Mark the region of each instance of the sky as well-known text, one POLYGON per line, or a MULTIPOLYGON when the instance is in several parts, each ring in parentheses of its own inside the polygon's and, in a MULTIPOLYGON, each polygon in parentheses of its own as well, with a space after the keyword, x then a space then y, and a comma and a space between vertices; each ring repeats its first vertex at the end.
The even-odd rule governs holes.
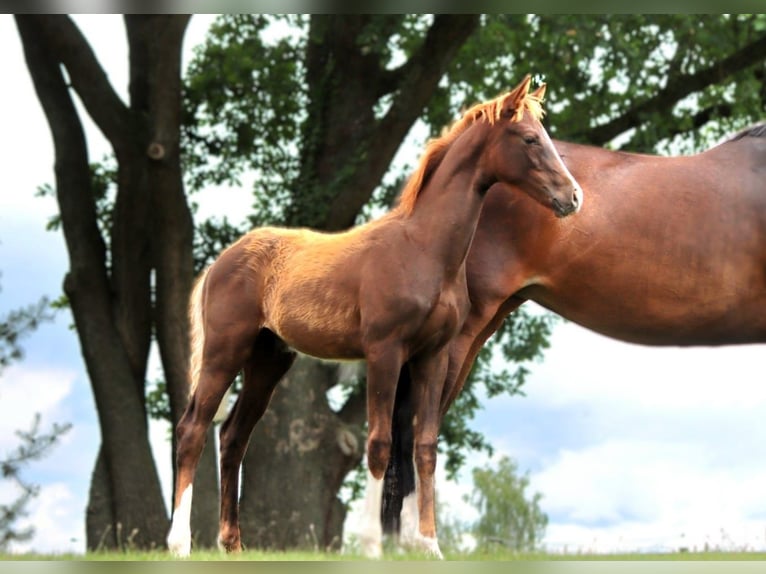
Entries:
MULTIPOLYGON (((544 542, 550 551, 586 552, 676 550, 681 547, 766 550, 766 425, 762 425, 766 404, 763 367, 766 345, 690 349, 641 347, 614 341, 563 321, 555 327, 544 361, 533 364, 524 397, 497 397, 487 401, 473 424, 495 445, 495 458, 473 453, 456 484, 438 475, 438 493, 454 515, 465 520, 476 519, 476 513, 462 498, 471 491, 470 468, 495 462, 499 456, 511 456, 530 477, 530 491, 542 493, 542 509, 550 518, 544 542)), ((55 422, 72 422, 73 428, 48 457, 26 468, 24 478, 41 486, 40 495, 31 503, 29 521, 37 530, 32 541, 15 546, 15 551, 84 552, 84 520, 90 476, 100 439, 93 399, 70 314, 59 313, 54 323, 45 324, 22 341, 26 357, 0 374, 0 457, 18 444, 14 431, 29 429, 35 413, 41 413, 43 429, 55 422)), ((0 44, 4 87, 0 94, 0 155, 3 159, 0 198, 0 317, 13 309, 36 302, 41 296, 58 297, 68 264, 62 234, 45 230, 47 219, 57 211, 53 199, 35 197, 36 187, 53 181, 53 151, 47 124, 31 84, 12 17, 0 14, 0 44)), ((116 87, 123 95, 127 89, 126 50, 121 19, 112 15, 76 18, 116 87)), ((204 215, 217 214, 239 222, 250 207, 248 188, 200 198, 204 215)), ((166 424, 151 423, 153 443, 169 506, 171 468, 166 424)), ((208 18, 193 17, 187 33, 185 51, 203 38, 208 18)), ((94 126, 87 126, 92 161, 100 159, 108 149, 94 126)), ((8 481, 0 481, 0 504, 12 500, 16 494, 8 481)), ((357 528, 358 513, 352 512, 346 531, 357 528)))

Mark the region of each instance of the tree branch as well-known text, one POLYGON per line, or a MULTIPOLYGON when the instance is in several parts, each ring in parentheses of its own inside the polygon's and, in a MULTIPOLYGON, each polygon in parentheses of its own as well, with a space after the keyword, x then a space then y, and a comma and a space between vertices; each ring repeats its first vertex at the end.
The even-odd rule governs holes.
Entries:
MULTIPOLYGON (((439 60, 444 58, 448 64, 454 57, 454 53, 450 54, 444 51, 452 51, 456 53, 465 41, 474 31, 479 23, 479 15, 450 15, 440 14, 435 16, 434 21, 418 51, 398 68, 386 72, 381 84, 381 96, 405 87, 413 82, 418 82, 424 70, 435 65, 439 68, 439 60)), ((426 98, 426 102, 430 99, 430 95, 426 98)))
MULTIPOLYGON (((691 127, 680 128, 678 123, 672 121, 672 125, 663 126, 664 130, 660 134, 657 139, 670 139, 678 135, 685 134, 691 132, 696 132, 714 118, 729 118, 733 115, 732 105, 725 103, 721 103, 700 110, 691 117, 691 127)), ((638 142, 640 139, 637 131, 633 138, 621 148, 637 152, 652 153, 652 146, 657 141, 653 141, 651 145, 647 145, 641 146, 638 142)))
POLYGON ((31 77, 50 126, 56 152, 56 165, 57 197, 62 218, 64 234, 70 258, 71 271, 89 285, 95 295, 108 292, 107 279, 105 274, 106 248, 97 224, 95 199, 92 193, 86 140, 79 117, 66 85, 57 59, 52 56, 53 52, 41 27, 42 21, 48 17, 17 15, 16 20, 31 77))
POLYGON ((714 83, 720 83, 726 78, 755 64, 762 62, 766 57, 766 34, 744 47, 724 59, 697 73, 677 76, 672 79, 667 86, 650 99, 641 102, 609 122, 571 136, 577 141, 586 141, 594 145, 602 145, 631 128, 644 122, 649 115, 655 112, 668 110, 681 99, 714 83))
POLYGON ((91 117, 118 154, 123 149, 127 131, 126 126, 130 126, 130 114, 127 107, 114 90, 105 72, 101 66, 89 44, 72 20, 66 15, 53 14, 33 16, 36 22, 34 35, 43 37, 50 48, 50 52, 65 66, 71 83, 91 117))
POLYGON ((421 47, 405 65, 386 80, 388 87, 395 95, 392 104, 387 113, 377 124, 368 140, 371 149, 346 187, 345 192, 337 195, 329 206, 328 229, 341 229, 352 225, 358 212, 381 180, 401 142, 426 105, 450 63, 468 38, 475 30, 479 23, 479 15, 437 15, 421 47))

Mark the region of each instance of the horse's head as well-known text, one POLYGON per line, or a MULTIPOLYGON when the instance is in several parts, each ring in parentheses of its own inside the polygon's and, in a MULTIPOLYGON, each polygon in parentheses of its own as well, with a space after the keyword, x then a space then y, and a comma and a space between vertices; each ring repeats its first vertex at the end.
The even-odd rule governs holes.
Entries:
POLYGON ((481 161, 481 176, 484 180, 481 184, 487 187, 497 182, 510 184, 521 190, 541 204, 553 210, 557 216, 563 217, 578 211, 582 205, 583 195, 581 188, 564 164, 540 120, 542 113, 541 103, 545 90, 545 83, 533 92, 529 92, 531 77, 527 76, 514 90, 496 100, 494 118, 489 121, 491 131, 481 161))

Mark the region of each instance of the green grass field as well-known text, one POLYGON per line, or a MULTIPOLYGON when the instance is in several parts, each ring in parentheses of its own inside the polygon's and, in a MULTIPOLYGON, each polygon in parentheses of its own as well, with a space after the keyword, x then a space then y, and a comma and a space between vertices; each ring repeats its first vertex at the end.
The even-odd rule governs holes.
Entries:
MULTIPOLYGON (((278 552, 258 551, 248 551, 235 555, 225 555, 217 551, 195 551, 189 559, 179 560, 172 557, 165 551, 150 551, 146 552, 131 551, 127 552, 97 552, 80 555, 67 554, 61 555, 31 554, 0 554, 0 561, 99 561, 118 562, 141 561, 163 561, 194 562, 217 561, 235 562, 250 561, 275 562, 295 562, 362 561, 367 560, 360 555, 305 551, 278 552)), ((709 551, 704 552, 646 553, 612 554, 587 554, 583 553, 565 554, 497 552, 489 553, 467 553, 449 554, 445 557, 446 561, 473 561, 480 562, 503 561, 533 562, 548 561, 554 562, 565 561, 723 561, 766 561, 766 552, 733 552, 709 551)), ((384 561, 432 561, 421 554, 389 553, 385 556, 384 561)))

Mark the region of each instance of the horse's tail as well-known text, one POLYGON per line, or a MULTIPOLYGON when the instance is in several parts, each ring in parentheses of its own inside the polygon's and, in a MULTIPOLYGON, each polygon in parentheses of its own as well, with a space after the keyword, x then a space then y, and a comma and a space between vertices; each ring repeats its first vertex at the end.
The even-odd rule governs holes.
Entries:
POLYGON ((401 512, 404 498, 415 490, 415 474, 413 456, 414 445, 413 410, 411 395, 411 379, 408 364, 404 364, 401 369, 396 392, 392 423, 392 433, 391 454, 384 478, 381 512, 381 521, 383 532, 387 534, 399 534, 401 526, 401 512))
POLYGON ((190 396, 195 392, 200 376, 205 336, 202 308, 202 304, 204 288, 209 268, 208 266, 201 274, 194 285, 190 299, 189 306, 190 340, 190 396))

